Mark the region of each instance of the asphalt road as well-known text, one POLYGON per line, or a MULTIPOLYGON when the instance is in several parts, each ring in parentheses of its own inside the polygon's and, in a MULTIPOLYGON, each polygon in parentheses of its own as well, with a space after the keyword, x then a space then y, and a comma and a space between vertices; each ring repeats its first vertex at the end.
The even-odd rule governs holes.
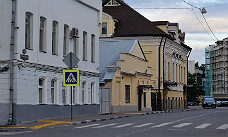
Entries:
POLYGON ((155 114, 140 116, 135 116, 127 118, 117 119, 107 121, 103 121, 85 124, 77 125, 61 125, 43 128, 42 129, 9 134, 1 135, 2 136, 30 137, 191 137, 195 136, 200 137, 228 137, 228 108, 222 107, 214 109, 203 109, 200 107, 196 107, 196 110, 188 111, 184 112, 166 113, 155 114))

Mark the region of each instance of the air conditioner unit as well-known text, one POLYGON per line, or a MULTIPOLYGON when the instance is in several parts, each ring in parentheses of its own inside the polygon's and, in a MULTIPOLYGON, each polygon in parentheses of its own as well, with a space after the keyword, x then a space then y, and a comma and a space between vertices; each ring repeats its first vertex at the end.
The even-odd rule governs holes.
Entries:
POLYGON ((72 37, 78 38, 78 29, 74 28, 72 28, 71 34, 71 38, 72 37))

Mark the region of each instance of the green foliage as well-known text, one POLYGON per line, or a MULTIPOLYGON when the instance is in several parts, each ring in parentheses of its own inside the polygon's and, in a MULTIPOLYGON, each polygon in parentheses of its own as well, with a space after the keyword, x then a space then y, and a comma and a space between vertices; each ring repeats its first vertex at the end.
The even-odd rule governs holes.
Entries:
POLYGON ((188 73, 188 85, 193 85, 193 87, 187 89, 187 98, 188 102, 195 102, 198 96, 205 95, 205 91, 203 90, 203 86, 202 86, 198 84, 197 85, 196 78, 196 74, 192 74, 188 73))

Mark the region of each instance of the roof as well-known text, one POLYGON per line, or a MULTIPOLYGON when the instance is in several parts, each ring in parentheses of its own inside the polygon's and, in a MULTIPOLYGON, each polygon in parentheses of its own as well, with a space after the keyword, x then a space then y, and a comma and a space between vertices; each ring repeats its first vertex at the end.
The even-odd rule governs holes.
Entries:
POLYGON ((132 50, 137 44, 138 40, 113 40, 111 41, 100 41, 99 44, 99 62, 100 78, 100 82, 105 82, 103 81, 111 79, 114 77, 115 73, 116 72, 110 69, 107 69, 107 67, 117 67, 116 60, 120 59, 120 53, 130 53, 131 55, 132 50))
POLYGON ((114 35, 115 37, 122 36, 163 36, 163 35, 166 36, 166 33, 154 25, 154 23, 149 20, 122 1, 120 0, 115 0, 121 5, 116 6, 112 5, 113 6, 103 6, 103 11, 113 17, 113 18, 118 20, 118 21, 115 25, 115 31, 114 35))

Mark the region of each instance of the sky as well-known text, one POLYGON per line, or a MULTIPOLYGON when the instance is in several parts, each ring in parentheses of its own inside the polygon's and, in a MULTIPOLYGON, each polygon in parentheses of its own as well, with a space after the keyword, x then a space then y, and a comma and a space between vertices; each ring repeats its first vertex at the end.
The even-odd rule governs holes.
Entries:
POLYGON ((214 44, 217 40, 222 40, 228 36, 228 0, 124 0, 125 2, 141 14, 147 18, 152 21, 168 21, 174 23, 178 23, 181 30, 186 33, 185 44, 189 46, 193 49, 190 55, 189 60, 194 60, 200 64, 205 64, 205 57, 204 53, 207 46, 214 44), (204 6, 207 12, 202 15, 200 9, 202 9, 204 6), (210 28, 207 27, 206 21, 210 28), (204 14, 206 22, 203 17, 204 14), (212 30, 213 34, 211 32, 210 29, 212 30))

